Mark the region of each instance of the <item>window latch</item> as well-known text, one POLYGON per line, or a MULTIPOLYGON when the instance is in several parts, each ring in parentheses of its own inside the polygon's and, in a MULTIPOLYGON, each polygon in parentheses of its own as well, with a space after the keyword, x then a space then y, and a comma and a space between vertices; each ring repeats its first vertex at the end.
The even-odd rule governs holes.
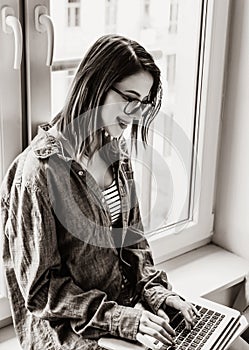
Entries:
POLYGON ((22 28, 19 20, 15 15, 14 10, 12 7, 4 6, 1 11, 2 19, 2 28, 4 33, 9 34, 13 33, 14 35, 14 64, 13 68, 16 69, 20 69, 22 58, 23 43, 22 28))
POLYGON ((54 48, 54 27, 52 19, 48 14, 48 10, 45 6, 39 5, 35 7, 35 27, 37 31, 42 33, 45 32, 47 33, 47 45, 48 43, 47 50, 47 54, 46 65, 50 67, 51 65, 52 67, 54 48))

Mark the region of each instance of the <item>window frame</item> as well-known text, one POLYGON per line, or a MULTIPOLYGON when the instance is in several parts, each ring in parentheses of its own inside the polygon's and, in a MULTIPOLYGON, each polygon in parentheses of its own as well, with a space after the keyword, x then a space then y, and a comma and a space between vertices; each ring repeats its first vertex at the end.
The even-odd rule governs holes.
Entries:
MULTIPOLYGON (((200 192, 192 194, 199 203, 194 203, 195 208, 193 217, 187 221, 174 225, 169 228, 163 228, 159 230, 150 238, 148 238, 152 250, 155 263, 160 263, 208 243, 211 241, 214 227, 214 200, 216 168, 219 139, 219 133, 222 109, 224 84, 223 85, 226 59, 230 5, 230 0, 225 0, 218 2, 214 0, 207 0, 207 7, 206 28, 203 28, 202 39, 202 50, 201 54, 202 68, 199 74, 198 83, 201 88, 198 92, 197 101, 199 110, 198 113, 198 126, 196 129, 194 150, 196 154, 196 166, 198 165, 200 172, 200 184, 196 190, 200 192)), ((195 177, 192 180, 192 186, 195 186, 195 177)))
POLYGON ((69 2, 71 1, 67 0, 67 27, 70 28, 75 28, 80 27, 81 23, 81 17, 80 19, 81 13, 81 5, 80 0, 75 1, 73 2, 69 2), (78 11, 78 15, 77 13, 78 11))
MULTIPOLYGON (((148 239, 151 246, 155 263, 159 263, 210 242, 213 233, 215 180, 220 120, 223 98, 223 82, 225 63, 226 46, 228 30, 230 0, 217 1, 213 0, 207 0, 207 18, 205 31, 201 38, 206 41, 202 49, 203 66, 199 78, 199 84, 201 78, 201 89, 198 96, 199 106, 199 121, 195 137, 198 141, 196 146, 197 161, 201 171, 200 193, 194 193, 199 203, 192 219, 188 221, 167 229, 163 228, 157 231, 153 236, 148 239)), ((27 108, 28 122, 32 121, 30 116, 35 114, 34 111, 39 111, 36 116, 38 125, 45 114, 50 116, 50 94, 51 88, 50 69, 44 65, 46 50, 46 43, 38 45, 38 49, 31 48, 30 40, 33 44, 37 35, 34 28, 32 11, 35 6, 41 3, 49 8, 50 0, 34 0, 32 4, 32 10, 27 7, 27 2, 25 2, 25 17, 28 21, 25 27, 26 35, 26 58, 27 92, 28 96, 27 108), (42 96, 35 97, 32 88, 41 76, 47 79, 40 88, 47 93, 42 96), (40 111, 38 107, 42 103, 44 111, 40 111), (29 62, 36 62, 36 67, 32 66, 29 62), (36 68, 39 64, 42 68, 39 72, 36 68), (30 39, 32 30, 35 34, 30 39)), ((30 123, 27 131, 29 142, 35 130, 31 130, 30 123)), ((3 306, 8 304, 8 299, 0 295, 0 302, 3 306)), ((1 308, 0 310, 0 327, 3 326, 1 308)))

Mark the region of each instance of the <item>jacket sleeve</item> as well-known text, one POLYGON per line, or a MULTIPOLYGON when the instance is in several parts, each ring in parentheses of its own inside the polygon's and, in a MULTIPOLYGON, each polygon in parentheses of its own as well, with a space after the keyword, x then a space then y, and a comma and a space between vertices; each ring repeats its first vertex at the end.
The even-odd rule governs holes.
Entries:
POLYGON ((167 275, 163 270, 157 270, 155 267, 150 247, 144 233, 135 186, 131 164, 128 160, 126 171, 128 175, 130 198, 130 202, 129 223, 122 251, 122 255, 125 261, 130 265, 130 269, 129 273, 136 285, 136 294, 155 314, 169 295, 176 295, 178 294, 172 291, 172 287, 168 280, 167 275))
POLYGON ((24 188, 17 184, 11 197, 6 200, 2 198, 1 203, 1 226, 0 231, 4 232, 5 245, 4 258, 4 265, 7 270, 12 269, 23 299, 26 308, 35 316, 42 319, 52 321, 70 319, 71 326, 75 332, 89 338, 95 338, 106 334, 135 340, 141 314, 140 310, 119 305, 115 302, 107 300, 107 294, 98 289, 87 291, 82 290, 62 268, 62 260, 58 248, 55 222, 48 195, 36 188, 24 188))

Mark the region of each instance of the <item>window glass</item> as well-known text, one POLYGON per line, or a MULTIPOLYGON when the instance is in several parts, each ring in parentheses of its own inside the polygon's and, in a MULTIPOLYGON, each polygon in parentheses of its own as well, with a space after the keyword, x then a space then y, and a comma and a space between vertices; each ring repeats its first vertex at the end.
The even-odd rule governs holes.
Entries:
POLYGON ((76 27, 80 26, 80 0, 68 0, 67 8, 68 6, 67 13, 67 26, 70 27, 76 27))
POLYGON ((138 160, 134 164, 138 195, 141 203, 141 210, 146 231, 150 231, 160 227, 174 224, 181 221, 188 220, 191 215, 190 209, 192 169, 193 163, 193 140, 196 111, 195 106, 196 98, 200 32, 202 23, 201 18, 203 1, 199 0, 140 0, 85 0, 68 2, 64 11, 71 11, 69 23, 75 27, 73 31, 63 23, 63 6, 57 0, 51 0, 51 14, 55 27, 55 50, 54 63, 52 69, 52 112, 54 116, 63 105, 75 68, 90 45, 100 36, 107 33, 116 33, 124 35, 136 40, 143 45, 151 52, 162 72, 163 98, 161 112, 155 120, 149 140, 149 146, 145 152, 142 146, 139 150, 138 160))

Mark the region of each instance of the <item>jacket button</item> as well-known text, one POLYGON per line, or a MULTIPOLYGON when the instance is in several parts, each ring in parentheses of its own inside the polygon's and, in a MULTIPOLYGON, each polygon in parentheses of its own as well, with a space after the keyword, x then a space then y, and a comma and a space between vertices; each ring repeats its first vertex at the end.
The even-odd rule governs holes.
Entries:
POLYGON ((78 174, 79 176, 83 176, 84 172, 83 174, 83 171, 79 171, 78 174))

